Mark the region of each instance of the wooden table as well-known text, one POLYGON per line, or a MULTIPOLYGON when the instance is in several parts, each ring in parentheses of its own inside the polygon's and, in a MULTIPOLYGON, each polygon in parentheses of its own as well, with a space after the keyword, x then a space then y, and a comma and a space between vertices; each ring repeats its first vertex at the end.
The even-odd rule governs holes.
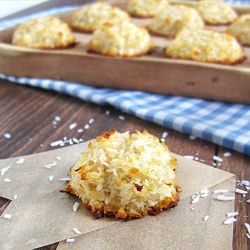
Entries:
MULTIPOLYGON (((206 164, 212 167, 214 162, 213 156, 216 155, 224 159, 221 165, 217 163, 217 168, 236 174, 238 180, 250 180, 250 157, 245 155, 216 145, 200 139, 191 140, 188 135, 177 132, 150 122, 145 121, 134 116, 121 112, 110 106, 101 106, 85 102, 81 100, 65 95, 41 89, 16 84, 0 80, 0 155, 1 159, 42 152, 54 149, 50 145, 51 142, 61 139, 65 136, 69 138, 81 138, 85 141, 92 139, 99 135, 104 131, 110 131, 113 129, 123 132, 128 130, 132 132, 136 129, 141 131, 145 129, 156 136, 161 138, 162 133, 165 131, 169 132, 165 143, 170 146, 171 151, 180 155, 189 155, 196 156, 206 164), (68 129, 70 124, 76 122, 79 127, 83 127, 88 123, 90 119, 95 119, 90 128, 81 133, 68 129), (53 122, 55 116, 59 116, 61 119, 54 128, 53 122), (4 138, 3 133, 10 133, 12 137, 9 139, 4 138), (228 157, 222 156, 226 152, 231 152, 232 156, 228 157), (120 115, 124 116, 125 120, 118 119, 120 115), (105 114, 107 110, 111 111, 109 115, 105 114)), ((250 204, 246 203, 249 196, 245 197, 236 193, 235 210, 240 213, 234 225, 233 245, 233 249, 250 249, 250 241, 246 236, 246 230, 245 223, 250 223, 250 204)), ((10 201, 0 197, 0 215, 8 205, 10 201)), ((40 249, 56 249, 58 244, 39 248, 40 249)), ((59 1, 49 1, 54 3, 59 1)), ((44 6, 47 7, 48 3, 44 6)))

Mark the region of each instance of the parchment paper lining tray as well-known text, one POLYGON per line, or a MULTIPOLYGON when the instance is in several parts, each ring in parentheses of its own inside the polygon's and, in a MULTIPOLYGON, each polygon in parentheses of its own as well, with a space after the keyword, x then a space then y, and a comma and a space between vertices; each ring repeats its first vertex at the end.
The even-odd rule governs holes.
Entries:
POLYGON ((77 162, 81 152, 87 149, 88 142, 33 155, 23 156, 24 164, 15 163, 21 157, 0 160, 0 169, 11 166, 0 179, 0 196, 10 199, 17 195, 16 199, 12 200, 0 218, 1 235, 0 240, 1 249, 26 249, 33 249, 60 241, 64 241, 69 238, 78 236, 72 229, 76 228, 81 232, 82 236, 77 237, 73 243, 60 243, 57 249, 79 249, 83 248, 104 249, 136 249, 162 249, 232 249, 232 239, 233 225, 224 225, 223 223, 226 219, 226 213, 234 211, 234 201, 218 201, 212 191, 216 189, 229 189, 228 196, 234 196, 235 190, 235 175, 174 154, 178 163, 176 170, 176 183, 182 187, 183 191, 180 195, 180 202, 176 208, 167 210, 156 216, 147 216, 141 219, 134 219, 128 222, 111 218, 103 218, 98 220, 92 217, 91 212, 81 205, 77 212, 73 212, 73 206, 76 201, 81 202, 78 198, 58 191, 66 188, 66 183, 58 178, 65 178, 70 171, 69 168, 77 162), (191 204, 191 196, 196 192, 209 188, 209 195, 195 204, 191 204), (49 169, 44 166, 53 162, 58 163, 49 169), (4 214, 11 214, 11 219, 5 219, 4 214), (54 180, 50 182, 48 176, 54 175, 54 180), (4 178, 9 178, 12 182, 3 182, 4 178), (210 215, 208 220, 204 222, 204 217, 210 215), (194 207, 194 211, 189 208, 194 207))
MULTIPOLYGON (((78 32, 75 33, 78 44, 71 48, 59 50, 41 50, 17 47, 10 44, 12 35, 15 28, 10 28, 0 32, 0 63, 1 73, 17 77, 42 78, 49 79, 62 80, 96 86, 126 89, 138 90, 164 94, 185 96, 215 100, 250 104, 249 94, 250 92, 250 59, 248 59, 242 63, 237 65, 231 66, 209 63, 205 63, 183 60, 177 60, 165 58, 163 48, 169 44, 169 39, 161 37, 152 36, 153 42, 157 48, 155 52, 149 55, 130 59, 118 58, 113 58, 92 54, 87 52, 88 44, 91 35, 78 32)), ((146 25, 150 23, 152 19, 143 19, 133 18, 134 23, 138 25, 146 25)), ((73 11, 69 11, 57 15, 67 22, 73 11)), ((246 6, 237 6, 236 10, 240 12, 246 11, 250 8, 246 6)), ((124 7, 128 1, 109 2, 119 6, 124 7)), ((245 54, 250 58, 250 52, 250 48, 244 46, 245 54)), ((224 31, 226 27, 212 27, 219 31, 224 31)), ((194 4, 186 1, 173 1, 176 3, 181 3, 194 4)))

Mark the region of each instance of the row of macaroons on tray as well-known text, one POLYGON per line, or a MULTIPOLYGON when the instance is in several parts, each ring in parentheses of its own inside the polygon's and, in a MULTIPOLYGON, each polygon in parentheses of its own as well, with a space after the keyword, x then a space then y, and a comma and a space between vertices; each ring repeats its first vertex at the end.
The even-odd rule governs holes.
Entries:
MULTIPOLYGON (((155 49, 149 33, 174 38, 166 48, 165 53, 167 57, 226 64, 235 64, 241 62, 246 58, 242 47, 239 43, 250 45, 250 27, 248 24, 250 21, 250 14, 246 14, 238 17, 232 8, 224 2, 217 0, 211 1, 205 0, 197 2, 197 6, 202 3, 208 4, 208 6, 219 6, 221 3, 230 9, 218 9, 218 20, 223 19, 221 15, 231 19, 221 24, 232 23, 226 30, 227 33, 218 33, 212 30, 205 29, 204 22, 207 23, 206 19, 201 15, 201 11, 182 5, 170 5, 167 0, 161 0, 159 5, 155 4, 157 0, 142 1, 140 0, 131 0, 127 8, 128 13, 116 7, 114 7, 102 2, 98 2, 90 5, 86 5, 74 12, 69 24, 55 17, 50 16, 40 17, 32 19, 27 22, 19 24, 13 35, 12 44, 19 46, 42 49, 55 49, 69 47, 76 42, 75 37, 70 28, 84 32, 93 32, 89 47, 89 51, 109 56, 132 57, 144 55, 155 49), (139 6, 144 6, 144 12, 151 10, 149 4, 157 10, 152 21, 146 28, 142 27, 138 27, 132 23, 129 14, 133 16, 139 15, 132 11, 137 7, 137 13, 139 6), (163 6, 165 3, 165 7, 159 10, 159 6, 163 6)), ((212 8, 210 15, 214 17, 216 8, 212 8)))

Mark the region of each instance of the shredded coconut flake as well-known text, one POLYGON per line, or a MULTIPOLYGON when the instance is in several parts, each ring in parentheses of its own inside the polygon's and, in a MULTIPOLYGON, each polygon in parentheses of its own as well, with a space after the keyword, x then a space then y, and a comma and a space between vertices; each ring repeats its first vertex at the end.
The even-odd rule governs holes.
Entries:
POLYGON ((195 209, 192 207, 189 208, 194 211, 195 209))
POLYGON ((3 181, 7 183, 12 181, 8 178, 5 178, 3 181))
POLYGON ((68 141, 71 146, 73 143, 72 139, 70 138, 68 141))
POLYGON ((192 140, 196 139, 198 137, 191 135, 188 137, 192 140))
POLYGON ((89 124, 86 124, 84 127, 84 129, 89 129, 89 124))
POLYGON ((233 218, 230 218, 225 221, 224 222, 225 225, 231 224, 232 223, 238 220, 236 220, 236 219, 232 217, 233 218))
POLYGON ((50 169, 51 167, 56 165, 58 163, 55 161, 53 161, 53 163, 45 165, 44 164, 45 168, 46 168, 50 169))
POLYGON ((218 189, 220 190, 216 190, 215 189, 214 194, 225 193, 226 193, 230 190, 224 189, 218 189))
POLYGON ((64 142, 61 140, 57 140, 59 141, 55 141, 50 144, 51 147, 52 145, 52 147, 60 145, 60 144, 64 142))
POLYGON ((17 162, 16 160, 16 164, 23 164, 25 160, 24 158, 20 158, 17 162))
POLYGON ((164 138, 163 138, 161 138, 161 142, 163 142, 164 144, 165 140, 164 138))
POLYGON ((74 129, 77 125, 77 123, 73 123, 71 124, 70 124, 69 128, 70 130, 74 129))
POLYGON ((164 131, 162 135, 162 138, 166 138, 168 136, 168 132, 164 131))
POLYGON ((245 202, 250 203, 250 199, 249 199, 245 202))
POLYGON ((250 224, 249 223, 245 223, 246 229, 247 227, 248 234, 250 234, 250 224))
POLYGON ((70 178, 66 178, 68 177, 64 178, 59 178, 60 181, 70 181, 72 179, 70 178))
POLYGON ((8 166, 0 170, 1 172, 1 176, 5 174, 6 171, 10 169, 11 166, 8 166))
POLYGON ((122 116, 117 117, 121 120, 125 120, 125 118, 126 117, 122 116))
POLYGON ((55 116, 54 120, 55 119, 57 121, 61 121, 61 118, 59 116, 55 116))
POLYGON ((78 202, 74 202, 76 203, 73 205, 73 210, 75 213, 78 209, 80 205, 78 202))
POLYGON ((83 132, 83 129, 81 128, 76 131, 79 133, 83 132))
POLYGON ((186 155, 183 157, 193 160, 194 158, 194 156, 186 155))
POLYGON ((11 215, 10 214, 6 214, 5 213, 4 218, 9 219, 11 218, 11 215))
POLYGON ((54 176, 51 175, 48 177, 49 181, 53 181, 54 180, 54 176))
POLYGON ((227 213, 227 217, 233 217, 239 215, 239 212, 230 212, 232 213, 227 213))
POLYGON ((226 152, 225 154, 224 152, 224 157, 228 157, 232 155, 231 154, 230 152, 226 152))
POLYGON ((236 193, 243 194, 247 194, 249 192, 239 189, 236 188, 236 193))
POLYGON ((215 197, 218 199, 216 200, 225 201, 230 201, 235 200, 235 197, 227 197, 223 195, 215 197))
POLYGON ((17 199, 17 195, 14 195, 14 199, 13 197, 14 200, 17 199))
POLYGON ((79 235, 82 233, 76 228, 73 228, 73 231, 79 235))
POLYGON ((207 221, 209 217, 209 215, 207 215, 204 217, 204 221, 207 221))
POLYGON ((74 141, 72 142, 79 143, 79 140, 75 138, 71 139, 74 141))
POLYGON ((248 236, 246 237, 250 239, 250 234, 247 233, 246 235, 248 236))
POLYGON ((107 114, 105 115, 107 115, 111 114, 110 113, 109 109, 108 111, 107 109, 105 113, 107 114))
POLYGON ((242 180, 241 183, 242 184, 246 186, 250 186, 250 182, 246 180, 242 180))
POLYGON ((79 142, 83 142, 84 140, 80 138, 79 141, 79 142))
POLYGON ((57 160, 61 160, 61 157, 59 156, 56 157, 57 160))
POLYGON ((200 195, 196 196, 192 201, 192 204, 197 203, 199 201, 200 195))
POLYGON ((74 239, 68 239, 67 238, 66 243, 69 243, 74 242, 74 239))
POLYGON ((92 124, 94 121, 94 119, 90 119, 89 122, 89 124, 92 124))
POLYGON ((6 139, 10 139, 11 138, 11 134, 7 133, 5 133, 4 136, 6 139))
POLYGON ((220 161, 218 162, 223 162, 223 159, 217 156, 213 156, 213 160, 220 161))

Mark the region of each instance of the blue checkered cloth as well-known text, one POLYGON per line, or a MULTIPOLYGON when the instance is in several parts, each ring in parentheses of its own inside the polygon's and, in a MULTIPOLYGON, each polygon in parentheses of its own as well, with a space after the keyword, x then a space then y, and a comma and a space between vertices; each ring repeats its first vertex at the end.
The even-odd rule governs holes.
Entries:
MULTIPOLYGON (((183 97, 157 94, 138 91, 112 89, 88 86, 71 82, 50 80, 51 79, 18 78, 11 76, 0 74, 0 78, 6 80, 19 84, 34 86, 55 91, 73 96, 83 100, 101 105, 111 105, 118 109, 141 118, 161 125, 174 130, 189 134, 228 148, 234 150, 250 155, 250 106, 246 105, 183 97)), ((74 9, 77 6, 67 6, 53 9, 18 18, 0 22, 0 30, 4 29, 38 16, 45 15, 51 15, 74 9)), ((231 1, 227 0, 227 2, 234 3, 244 2, 250 4, 250 1, 231 1)))

